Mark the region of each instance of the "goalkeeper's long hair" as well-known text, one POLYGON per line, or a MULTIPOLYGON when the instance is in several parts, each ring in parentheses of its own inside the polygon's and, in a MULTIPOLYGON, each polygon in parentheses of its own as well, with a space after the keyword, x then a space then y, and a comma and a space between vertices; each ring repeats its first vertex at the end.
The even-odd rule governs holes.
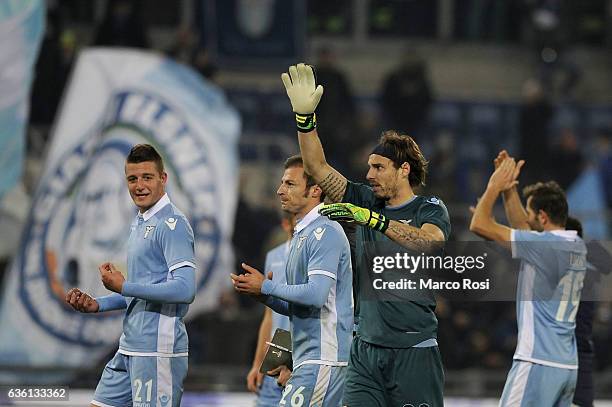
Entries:
POLYGON ((393 161, 395 168, 400 168, 405 161, 410 165, 409 182, 412 188, 425 186, 426 177, 428 170, 428 162, 425 158, 418 145, 412 137, 398 132, 394 130, 387 130, 382 133, 379 143, 387 151, 392 151, 392 157, 387 157, 393 161))

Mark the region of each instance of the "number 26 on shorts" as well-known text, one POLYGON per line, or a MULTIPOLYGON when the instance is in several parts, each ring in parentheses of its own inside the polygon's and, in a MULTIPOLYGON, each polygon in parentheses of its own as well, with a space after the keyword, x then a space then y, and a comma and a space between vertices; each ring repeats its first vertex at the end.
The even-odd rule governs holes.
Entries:
MULTIPOLYGON (((301 386, 291 395, 290 402, 290 407, 302 407, 304 403, 304 396, 302 393, 306 386, 301 386)), ((279 406, 286 406, 287 402, 286 398, 292 391, 294 386, 288 383, 283 392, 282 397, 279 403, 279 406)))

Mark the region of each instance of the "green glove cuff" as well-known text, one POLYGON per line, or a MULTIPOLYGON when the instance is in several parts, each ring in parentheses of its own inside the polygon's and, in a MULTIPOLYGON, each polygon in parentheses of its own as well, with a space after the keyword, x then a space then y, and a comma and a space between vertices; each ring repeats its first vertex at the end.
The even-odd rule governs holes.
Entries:
POLYGON ((310 132, 316 128, 316 113, 306 114, 302 114, 296 113, 295 115, 297 131, 304 133, 310 132))
POLYGON ((369 227, 382 233, 385 233, 389 225, 389 220, 384 215, 371 211, 370 220, 369 218, 368 225, 369 227))

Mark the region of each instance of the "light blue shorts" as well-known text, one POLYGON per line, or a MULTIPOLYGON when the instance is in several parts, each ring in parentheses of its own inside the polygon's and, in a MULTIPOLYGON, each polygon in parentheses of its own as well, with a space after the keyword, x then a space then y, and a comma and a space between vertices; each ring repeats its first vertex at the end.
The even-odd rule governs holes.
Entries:
POLYGON ((188 357, 127 356, 117 352, 105 367, 91 403, 98 406, 105 407, 176 407, 180 406, 183 390, 183 382, 187 373, 188 357))
POLYGON ((554 367, 518 360, 514 360, 506 381, 499 407, 540 407, 544 406, 557 407, 567 407, 571 406, 577 378, 577 370, 554 367))
POLYGON ((283 388, 277 384, 277 378, 264 375, 263 381, 258 393, 256 407, 277 407, 281 398, 283 388))
POLYGON ((300 366, 294 370, 283 392, 279 403, 279 407, 336 407, 341 406, 346 372, 347 367, 343 366, 332 366, 312 364, 306 364, 300 366))

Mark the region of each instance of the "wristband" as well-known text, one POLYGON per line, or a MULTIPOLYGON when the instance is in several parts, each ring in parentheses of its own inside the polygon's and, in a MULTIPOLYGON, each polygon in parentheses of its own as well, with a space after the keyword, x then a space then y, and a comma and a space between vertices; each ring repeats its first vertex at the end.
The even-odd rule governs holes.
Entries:
POLYGON ((375 230, 376 230, 384 234, 389 226, 390 220, 383 215, 373 211, 371 211, 370 218, 368 222, 368 226, 375 230))
POLYGON ((316 128, 316 113, 306 114, 302 114, 296 113, 295 115, 297 131, 304 133, 310 132, 316 128))

